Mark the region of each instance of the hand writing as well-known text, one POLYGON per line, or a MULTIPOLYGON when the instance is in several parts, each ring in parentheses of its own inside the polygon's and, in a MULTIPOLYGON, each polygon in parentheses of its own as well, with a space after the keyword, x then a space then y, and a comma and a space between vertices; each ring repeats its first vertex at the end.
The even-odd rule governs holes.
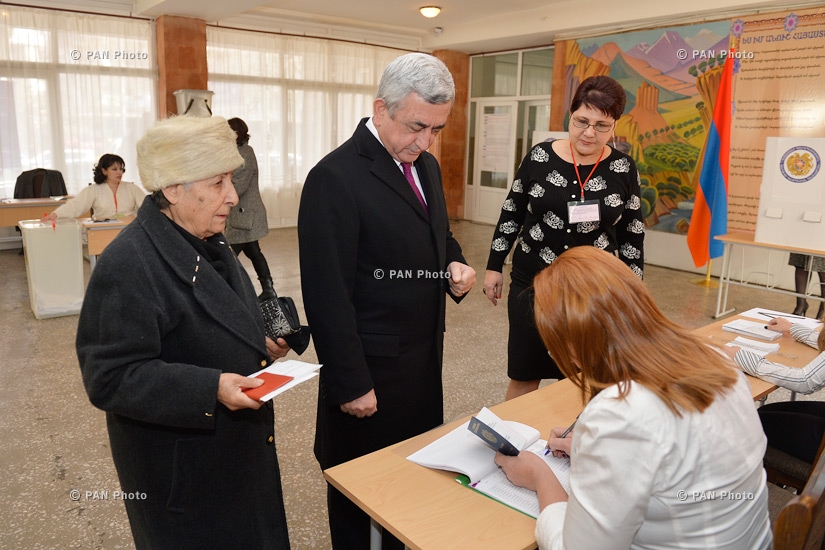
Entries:
POLYGON ((567 429, 563 427, 556 427, 552 429, 547 441, 547 448, 552 451, 553 455, 559 458, 568 457, 571 452, 573 435, 574 431, 570 431, 564 438, 561 437, 567 429))

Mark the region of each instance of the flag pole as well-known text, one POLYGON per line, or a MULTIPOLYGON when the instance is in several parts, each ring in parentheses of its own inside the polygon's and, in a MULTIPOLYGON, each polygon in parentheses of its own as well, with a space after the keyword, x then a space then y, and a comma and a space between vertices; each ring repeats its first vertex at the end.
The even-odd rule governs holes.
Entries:
POLYGON ((718 283, 712 280, 711 278, 712 260, 708 260, 707 265, 706 273, 704 279, 697 279, 690 282, 698 286, 702 286, 708 288, 718 288, 718 283))

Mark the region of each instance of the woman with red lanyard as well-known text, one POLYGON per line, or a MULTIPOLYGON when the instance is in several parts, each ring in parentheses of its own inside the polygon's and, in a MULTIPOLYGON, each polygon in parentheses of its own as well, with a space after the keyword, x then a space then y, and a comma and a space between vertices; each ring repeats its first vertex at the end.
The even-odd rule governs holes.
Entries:
POLYGON ((533 292, 531 287, 534 276, 571 247, 592 246, 614 253, 642 279, 644 263, 643 249, 644 225, 641 208, 639 175, 634 162, 629 156, 608 145, 626 103, 625 92, 619 83, 607 76, 596 76, 585 79, 576 91, 571 104, 569 138, 536 144, 522 162, 503 207, 492 241, 483 290, 494 307, 502 296, 503 282, 502 268, 508 253, 515 247, 508 300, 509 333, 508 344, 508 374, 510 381, 505 398, 510 399, 537 389, 542 379, 565 377, 548 354, 538 334, 533 317, 533 292))
POLYGON ((134 183, 122 180, 125 170, 125 163, 120 156, 113 154, 103 154, 93 170, 95 185, 86 186, 72 199, 43 218, 54 221, 58 218, 76 218, 91 210, 94 219, 98 220, 124 218, 134 216, 141 205, 146 196, 145 192, 134 183))

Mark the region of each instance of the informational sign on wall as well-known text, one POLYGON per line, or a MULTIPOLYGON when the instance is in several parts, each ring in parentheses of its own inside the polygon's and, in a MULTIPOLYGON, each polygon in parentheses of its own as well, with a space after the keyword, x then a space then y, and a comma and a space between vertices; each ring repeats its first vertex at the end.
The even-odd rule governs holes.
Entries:
POLYGON ((510 161, 510 136, 512 132, 512 126, 513 118, 511 113, 484 113, 482 123, 482 141, 481 170, 492 172, 507 172, 510 161))
MULTIPOLYGON (((794 12, 790 11, 748 17, 734 20, 731 27, 732 41, 738 54, 735 67, 731 140, 730 172, 728 190, 728 230, 732 232, 751 232, 755 230, 758 216, 762 224, 764 212, 760 208, 760 184, 782 181, 782 194, 793 190, 809 192, 815 188, 814 177, 806 182, 797 181, 793 183, 778 173, 780 158, 796 144, 805 143, 804 139, 782 141, 775 153, 766 151, 766 140, 771 137, 806 138, 825 137, 825 111, 821 108, 825 99, 825 9, 794 12), (763 178, 763 166, 772 171, 767 178, 763 178)), ((819 166, 814 156, 799 150, 794 158, 807 171, 809 160, 819 166)), ((790 176, 793 167, 785 167, 790 176)))

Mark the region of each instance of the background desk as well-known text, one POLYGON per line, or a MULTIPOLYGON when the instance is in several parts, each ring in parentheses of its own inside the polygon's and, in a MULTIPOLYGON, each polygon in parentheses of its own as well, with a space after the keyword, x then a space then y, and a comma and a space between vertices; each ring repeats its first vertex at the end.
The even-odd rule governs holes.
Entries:
POLYGON ((90 266, 93 269, 96 263, 96 258, 105 248, 119 233, 129 223, 134 219, 134 216, 126 218, 107 221, 94 221, 87 219, 81 222, 86 229, 88 250, 90 266))
MULTIPOLYGON (((818 301, 825 301, 822 297, 806 293, 802 294, 777 288, 768 281, 763 285, 744 280, 744 272, 740 276, 740 281, 732 280, 730 275, 732 263, 732 251, 734 246, 750 247, 776 251, 818 256, 825 256, 825 251, 807 249, 766 243, 754 242, 754 234, 738 233, 731 233, 714 238, 724 243, 724 250, 717 297, 717 306, 714 318, 719 318, 732 312, 736 309, 727 307, 728 292, 730 285, 735 285, 755 288, 802 298, 811 298, 818 301)), ((770 275, 770 256, 767 262, 766 273, 770 275)), ((809 269, 809 276, 807 289, 810 285, 812 273, 809 269)), ((743 257, 743 270, 744 268, 744 255, 743 257)))
MULTIPOLYGON (((465 417, 421 435, 324 471, 325 479, 343 493, 386 529, 390 531, 412 549, 432 549, 471 548, 481 550, 536 549, 534 536, 535 520, 454 482, 456 474, 423 467, 408 461, 406 457, 465 422, 470 417, 465 417)), ((545 437, 555 426, 569 426, 583 408, 580 392, 569 380, 563 380, 491 408, 501 419, 518 421, 534 427, 545 437)), ((802 367, 819 353, 812 348, 796 342, 788 335, 778 340, 782 350, 768 357, 786 365, 802 367)), ((737 335, 721 329, 728 319, 696 330, 696 334, 707 337, 720 344, 733 340, 737 335)), ((759 399, 776 389, 775 385, 748 376, 754 400, 759 399)))
POLYGON ((57 200, 48 198, 35 198, 33 199, 5 199, 0 202, 0 226, 5 227, 12 227, 17 226, 18 222, 22 220, 39 220, 46 214, 50 213, 58 207, 67 202, 66 199, 57 200))

